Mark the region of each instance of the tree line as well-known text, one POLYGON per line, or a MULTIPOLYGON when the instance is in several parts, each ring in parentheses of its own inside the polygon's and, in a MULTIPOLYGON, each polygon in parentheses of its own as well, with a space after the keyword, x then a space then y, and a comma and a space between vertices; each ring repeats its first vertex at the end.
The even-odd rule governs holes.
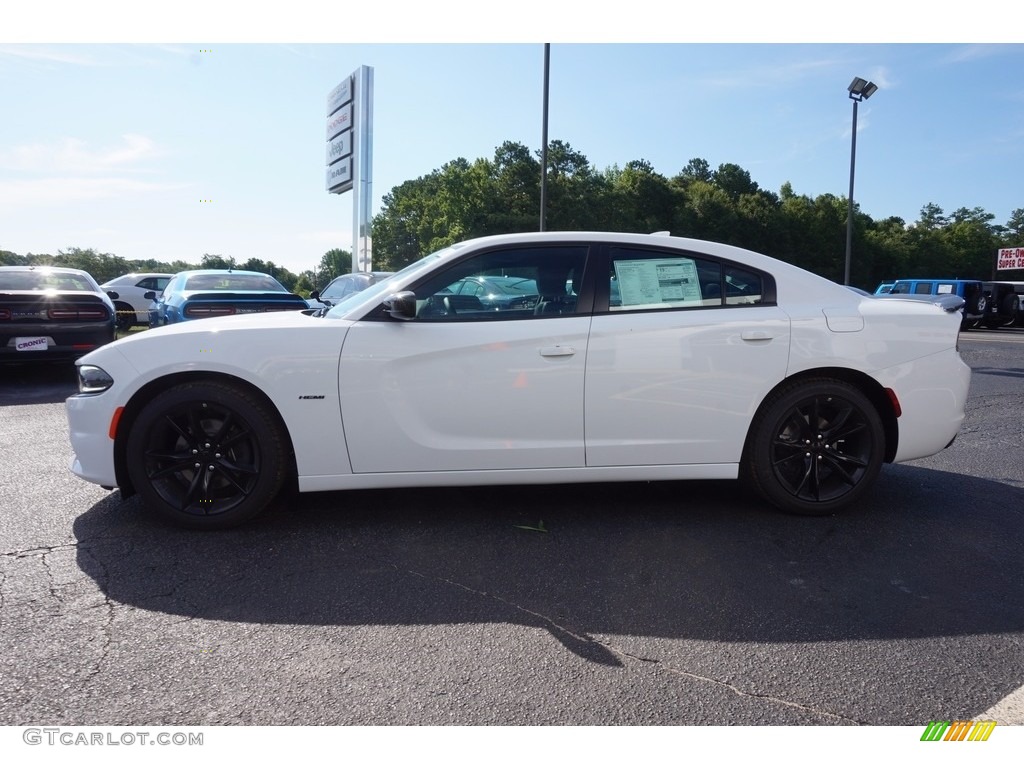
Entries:
MULTIPOLYGON (((762 189, 741 166, 727 162, 713 169, 705 159, 693 158, 673 177, 662 176, 645 159, 597 171, 584 155, 558 139, 549 144, 546 229, 639 232, 669 231, 673 234, 727 243, 771 255, 841 283, 844 275, 848 198, 828 193, 813 197, 797 194, 788 182, 776 193, 762 189)), ((540 206, 540 160, 524 144, 508 141, 497 148, 492 159, 454 159, 431 173, 399 185, 383 198, 383 208, 373 221, 373 259, 377 269, 397 269, 426 254, 468 237, 539 229, 540 206)), ((877 220, 855 208, 850 283, 870 290, 886 279, 910 277, 949 277, 992 279, 997 248, 1024 245, 1024 208, 1017 208, 1004 226, 993 223, 994 216, 980 208, 960 208, 947 215, 935 203, 927 203, 912 225, 895 216, 877 220)))
MULTIPOLYGON (((650 232, 667 230, 673 234, 722 242, 763 252, 841 283, 844 273, 848 198, 828 193, 812 197, 796 193, 787 181, 777 193, 761 188, 742 167, 728 162, 713 169, 705 159, 693 158, 672 178, 660 174, 644 159, 599 171, 567 143, 557 140, 549 143, 545 229, 650 232)), ((454 159, 431 173, 395 186, 383 199, 383 207, 372 223, 374 269, 394 271, 433 251, 471 237, 538 230, 540 212, 540 155, 519 142, 505 141, 490 159, 454 159)), ((850 283, 869 290, 886 279, 921 277, 993 278, 996 249, 1024 245, 1024 208, 1015 208, 1006 224, 993 224, 994 216, 979 207, 961 207, 947 215, 937 204, 927 203, 911 225, 895 215, 877 221, 855 207, 850 283)), ((48 264, 85 269, 100 283, 129 272, 174 272, 198 268, 237 268, 269 273, 290 290, 304 296, 353 268, 349 250, 327 250, 315 268, 297 274, 270 261, 205 253, 198 265, 182 261, 130 260, 91 249, 70 248, 54 254, 18 254, 0 249, 0 264, 48 264)))

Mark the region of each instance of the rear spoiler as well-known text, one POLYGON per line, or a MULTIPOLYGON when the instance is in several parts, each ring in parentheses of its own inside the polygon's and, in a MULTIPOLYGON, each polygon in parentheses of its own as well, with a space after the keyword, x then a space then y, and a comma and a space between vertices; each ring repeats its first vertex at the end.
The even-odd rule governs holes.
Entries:
POLYGON ((953 294, 932 295, 926 294, 882 294, 874 297, 874 298, 886 300, 905 300, 930 303, 950 313, 960 311, 966 303, 963 297, 953 294))
POLYGON ((297 294, 277 292, 239 291, 195 290, 189 292, 188 301, 237 301, 242 302, 261 301, 282 302, 286 301, 299 302, 307 306, 305 300, 297 294))

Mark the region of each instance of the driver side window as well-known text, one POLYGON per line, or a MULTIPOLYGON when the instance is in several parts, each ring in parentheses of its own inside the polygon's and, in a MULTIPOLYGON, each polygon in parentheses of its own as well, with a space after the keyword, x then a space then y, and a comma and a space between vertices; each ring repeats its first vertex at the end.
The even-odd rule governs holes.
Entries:
POLYGON ((587 246, 568 245, 527 247, 490 251, 470 257, 415 287, 417 320, 434 321, 468 321, 522 319, 544 316, 572 315, 576 313, 576 298, 587 254, 587 246))

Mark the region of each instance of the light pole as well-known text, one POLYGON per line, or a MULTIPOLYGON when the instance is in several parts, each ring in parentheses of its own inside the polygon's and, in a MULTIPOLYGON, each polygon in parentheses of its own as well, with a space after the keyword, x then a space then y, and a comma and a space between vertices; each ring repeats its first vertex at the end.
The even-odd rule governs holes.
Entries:
POLYGON ((856 76, 848 87, 849 97, 853 102, 852 135, 851 146, 850 176, 848 202, 848 214, 846 238, 844 285, 849 285, 850 281, 854 204, 854 184, 856 149, 858 104, 873 95, 878 88, 875 84, 856 76))
POLYGON ((547 169, 548 145, 548 123, 550 44, 544 44, 543 92, 542 127, 541 172, 540 201, 540 212, 539 231, 543 232, 546 228, 547 169))

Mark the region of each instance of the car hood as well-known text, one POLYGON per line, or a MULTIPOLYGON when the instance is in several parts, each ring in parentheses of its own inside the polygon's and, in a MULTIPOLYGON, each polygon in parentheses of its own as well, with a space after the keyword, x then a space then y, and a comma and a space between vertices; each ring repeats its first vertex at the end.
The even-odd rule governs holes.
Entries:
POLYGON ((82 362, 96 364, 102 353, 117 351, 130 358, 140 354, 149 356, 181 346, 185 348, 207 349, 211 343, 219 338, 228 343, 230 339, 236 346, 239 339, 249 341, 287 336, 294 338, 294 333, 305 333, 304 339, 317 337, 321 334, 307 334, 311 330, 328 328, 334 330, 330 335, 342 338, 352 321, 313 317, 298 310, 292 312, 274 312, 200 319, 151 329, 125 337, 81 358, 82 362))

